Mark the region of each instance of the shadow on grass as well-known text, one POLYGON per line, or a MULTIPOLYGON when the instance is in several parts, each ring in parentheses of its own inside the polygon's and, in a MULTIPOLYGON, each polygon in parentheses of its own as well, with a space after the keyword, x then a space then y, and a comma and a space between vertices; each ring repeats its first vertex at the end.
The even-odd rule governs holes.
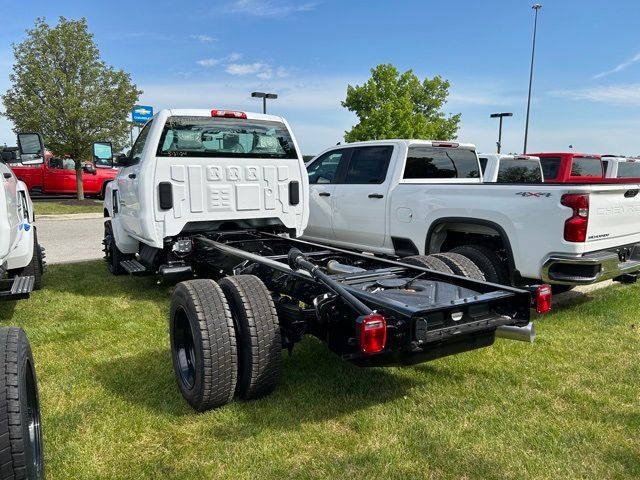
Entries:
POLYGON ((8 326, 6 325, 2 325, 2 323, 10 321, 12 319, 16 305, 16 301, 4 301, 0 303, 0 326, 8 326))
MULTIPOLYGON (((412 380, 382 368, 370 369, 356 367, 344 362, 329 352, 323 344, 307 338, 290 359, 285 359, 282 380, 274 393, 267 397, 252 401, 235 401, 232 407, 238 410, 240 421, 217 426, 210 433, 220 438, 231 439, 252 436, 265 429, 293 429, 304 423, 321 421, 338 417, 404 396, 414 384, 412 380)), ((158 413, 176 416, 195 415, 180 394, 175 380, 169 350, 145 351, 137 356, 122 357, 108 361, 96 366, 96 379, 107 389, 133 404, 141 405, 158 413)))
POLYGON ((123 296, 134 301, 145 300, 169 300, 173 285, 157 285, 157 276, 133 276, 127 275, 115 276, 110 273, 103 261, 88 261, 79 263, 67 264, 57 264, 50 267, 45 279, 45 289, 49 291, 67 293, 71 291, 76 294, 91 297, 113 298, 115 296, 123 296))

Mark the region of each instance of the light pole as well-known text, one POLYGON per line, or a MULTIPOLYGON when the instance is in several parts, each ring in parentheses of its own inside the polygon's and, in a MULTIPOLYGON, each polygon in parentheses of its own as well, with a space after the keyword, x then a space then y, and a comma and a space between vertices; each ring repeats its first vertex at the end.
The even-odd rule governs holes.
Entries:
POLYGON ((250 97, 257 98, 262 98, 263 102, 263 114, 266 114, 266 100, 269 99, 277 99, 278 95, 273 93, 257 92, 252 92, 250 97))
POLYGON ((497 144, 497 153, 501 153, 501 143, 502 129, 503 117, 512 117, 514 113, 508 112, 504 112, 502 113, 498 113, 490 114, 491 119, 492 118, 499 118, 499 132, 497 144))
POLYGON ((523 154, 526 154, 527 150, 528 131, 529 123, 529 119, 530 107, 532 84, 533 72, 535 49, 536 38, 537 24, 538 10, 542 8, 542 4, 534 4, 531 8, 535 10, 534 24, 533 39, 531 60, 530 73, 528 95, 526 118, 524 141, 523 154))

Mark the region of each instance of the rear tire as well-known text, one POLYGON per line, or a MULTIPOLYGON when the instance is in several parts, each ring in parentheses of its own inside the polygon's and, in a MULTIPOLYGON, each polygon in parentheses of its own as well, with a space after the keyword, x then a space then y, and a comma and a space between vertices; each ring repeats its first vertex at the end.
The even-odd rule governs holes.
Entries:
POLYGON ((104 258, 107 264, 108 270, 114 275, 121 275, 127 272, 121 267, 120 262, 132 258, 132 255, 128 255, 123 253, 118 249, 110 220, 106 220, 105 223, 103 246, 104 258))
POLYGON ((0 479, 44 479, 43 452, 39 402, 35 369, 31 349, 25 333, 21 328, 0 328, 0 479))
POLYGON ((509 285, 510 281, 508 271, 503 262, 497 254, 487 247, 480 245, 464 245, 453 249, 448 253, 456 253, 465 256, 475 264, 483 273, 486 281, 493 283, 505 285, 509 285))
POLYGON ((431 255, 419 255, 402 258, 401 261, 408 264, 418 266, 437 271, 443 273, 453 274, 452 269, 442 260, 431 255))
POLYGON ((199 279, 179 283, 173 293, 170 309, 170 333, 172 360, 177 383, 183 397, 194 410, 201 412, 227 404, 232 400, 236 388, 238 367, 235 329, 228 304, 221 289, 213 280, 199 279))
POLYGON ((29 264, 21 270, 20 274, 24 276, 34 276, 34 290, 39 290, 43 288, 43 278, 44 266, 42 249, 38 242, 35 228, 34 227, 33 238, 33 253, 32 258, 29 264))
POLYGON ((454 273, 454 274, 477 280, 485 280, 484 275, 477 265, 465 256, 455 253, 447 252, 445 253, 431 254, 435 257, 443 261, 454 273))
POLYGON ((273 392, 280 380, 282 367, 282 345, 280 328, 276 309, 270 293, 264 284, 258 277, 251 275, 238 275, 224 278, 218 282, 227 299, 235 325, 238 342, 239 371, 236 392, 237 396, 246 400, 260 398, 273 392))

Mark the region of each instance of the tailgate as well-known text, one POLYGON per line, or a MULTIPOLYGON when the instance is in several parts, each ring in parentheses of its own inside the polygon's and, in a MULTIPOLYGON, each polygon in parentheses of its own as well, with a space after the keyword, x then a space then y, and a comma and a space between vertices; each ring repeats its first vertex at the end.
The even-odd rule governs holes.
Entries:
POLYGON ((593 185, 590 197, 589 212, 589 218, 587 234, 586 251, 591 251, 620 246, 640 242, 640 184, 619 184, 617 185, 593 185))

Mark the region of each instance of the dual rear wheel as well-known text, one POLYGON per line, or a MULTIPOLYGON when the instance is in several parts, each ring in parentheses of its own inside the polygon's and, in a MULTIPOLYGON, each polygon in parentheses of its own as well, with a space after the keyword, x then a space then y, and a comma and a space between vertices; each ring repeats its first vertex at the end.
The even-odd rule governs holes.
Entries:
POLYGON ((185 400, 197 411, 204 411, 224 405, 236 397, 247 400, 262 397, 272 392, 279 382, 282 366, 280 329, 275 306, 268 290, 260 279, 250 274, 223 278, 219 283, 208 279, 191 280, 178 284, 172 298, 170 310, 170 331, 172 358, 177 384, 185 400))

